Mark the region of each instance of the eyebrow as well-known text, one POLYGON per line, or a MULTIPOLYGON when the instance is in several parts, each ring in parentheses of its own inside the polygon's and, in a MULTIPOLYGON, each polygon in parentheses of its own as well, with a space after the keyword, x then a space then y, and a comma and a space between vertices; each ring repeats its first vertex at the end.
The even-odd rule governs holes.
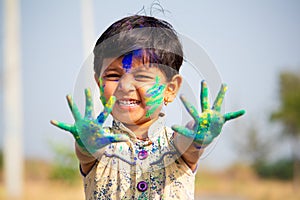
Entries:
POLYGON ((137 68, 133 71, 136 72, 148 72, 148 71, 142 68, 137 68))
MULTIPOLYGON (((137 67, 135 71, 136 72, 141 72, 154 73, 154 72, 148 70, 152 67, 144 66, 139 66, 141 67, 137 67)), ((159 69, 158 67, 157 69, 159 69)))
POLYGON ((109 71, 123 71, 123 69, 118 66, 108 66, 104 71, 104 72, 109 71))
MULTIPOLYGON (((122 65, 117 65, 119 64, 113 65, 115 64, 111 65, 110 65, 105 68, 104 73, 107 72, 125 72, 125 70, 122 65)), ((134 66, 133 68, 135 73, 154 73, 152 72, 147 70, 151 68, 151 67, 143 65, 137 65, 139 66, 134 66)), ((154 67, 153 65, 152 67, 154 67)))

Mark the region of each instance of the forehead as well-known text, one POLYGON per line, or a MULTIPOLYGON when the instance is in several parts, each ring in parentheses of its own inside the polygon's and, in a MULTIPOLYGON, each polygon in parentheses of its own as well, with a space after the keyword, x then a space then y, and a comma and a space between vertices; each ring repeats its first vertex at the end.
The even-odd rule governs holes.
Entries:
POLYGON ((131 56, 133 57, 127 56, 120 56, 122 57, 114 58, 105 58, 103 61, 102 73, 103 72, 109 70, 123 70, 124 72, 135 71, 148 71, 154 73, 158 73, 158 75, 159 75, 163 74, 161 70, 157 67, 157 64, 151 64, 148 62, 145 63, 143 59, 139 57, 131 56))
MULTIPOLYGON (((129 60, 128 59, 124 59, 124 56, 120 56, 122 57, 114 58, 105 58, 103 61, 103 68, 106 69, 109 67, 118 67, 122 68, 123 66, 123 61, 127 62, 128 64, 129 60)), ((136 58, 132 58, 132 59, 130 63, 131 66, 134 67, 141 66, 143 64, 142 61, 142 60, 136 58)))

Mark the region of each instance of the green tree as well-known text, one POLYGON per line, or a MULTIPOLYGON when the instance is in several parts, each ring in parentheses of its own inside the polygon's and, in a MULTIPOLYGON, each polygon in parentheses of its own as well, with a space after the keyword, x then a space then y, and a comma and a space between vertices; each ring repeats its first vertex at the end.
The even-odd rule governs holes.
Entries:
POLYGON ((282 134, 290 140, 291 144, 294 163, 294 184, 295 188, 299 188, 300 182, 300 141, 299 143, 300 135, 300 73, 292 72, 286 72, 288 71, 280 73, 280 83, 279 87, 280 89, 279 93, 280 105, 278 110, 274 111, 271 115, 271 120, 280 122, 283 126, 282 134))
POLYGON ((243 159, 254 167, 266 161, 267 158, 270 152, 270 141, 262 139, 259 133, 259 127, 253 122, 251 126, 246 126, 246 130, 242 137, 235 141, 236 144, 235 147, 238 152, 243 158, 243 159))

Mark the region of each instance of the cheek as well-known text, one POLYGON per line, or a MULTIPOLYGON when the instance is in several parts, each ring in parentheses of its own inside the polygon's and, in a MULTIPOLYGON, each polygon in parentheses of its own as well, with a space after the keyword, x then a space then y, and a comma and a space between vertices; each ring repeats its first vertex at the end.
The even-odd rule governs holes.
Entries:
POLYGON ((147 87, 143 87, 137 88, 137 91, 138 93, 141 98, 141 100, 142 98, 144 102, 147 98, 147 90, 151 88, 151 86, 149 87, 145 86, 147 87))
POLYGON ((104 95, 107 99, 115 93, 116 89, 118 86, 118 82, 108 82, 110 83, 106 83, 104 89, 104 95))

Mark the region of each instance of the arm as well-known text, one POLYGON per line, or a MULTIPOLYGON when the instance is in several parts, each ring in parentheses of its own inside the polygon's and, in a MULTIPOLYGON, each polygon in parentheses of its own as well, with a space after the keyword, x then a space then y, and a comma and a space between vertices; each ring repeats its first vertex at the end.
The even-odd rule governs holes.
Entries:
POLYGON ((203 153, 204 152, 204 148, 197 148, 198 145, 192 141, 191 140, 191 139, 180 134, 176 132, 174 132, 174 144, 176 148, 179 152, 180 153, 182 158, 192 171, 195 171, 197 167, 197 163, 199 159, 203 153))
POLYGON ((190 114, 194 119, 193 123, 189 123, 186 127, 175 125, 171 127, 175 132, 174 140, 176 147, 182 155, 182 157, 192 170, 196 170, 197 163, 204 150, 204 148, 212 142, 220 133, 223 126, 225 122, 243 115, 246 111, 242 110, 235 112, 227 113, 224 115, 220 114, 221 107, 227 87, 226 85, 222 84, 221 88, 215 101, 212 108, 210 108, 208 97, 208 91, 207 86, 205 81, 202 81, 201 86, 201 90, 200 99, 202 111, 201 113, 182 96, 180 97, 185 107, 190 114))
POLYGON ((88 174, 91 169, 92 169, 95 164, 97 160, 94 156, 89 153, 88 153, 81 148, 76 142, 75 144, 75 152, 77 157, 79 161, 82 172, 84 175, 88 174))

